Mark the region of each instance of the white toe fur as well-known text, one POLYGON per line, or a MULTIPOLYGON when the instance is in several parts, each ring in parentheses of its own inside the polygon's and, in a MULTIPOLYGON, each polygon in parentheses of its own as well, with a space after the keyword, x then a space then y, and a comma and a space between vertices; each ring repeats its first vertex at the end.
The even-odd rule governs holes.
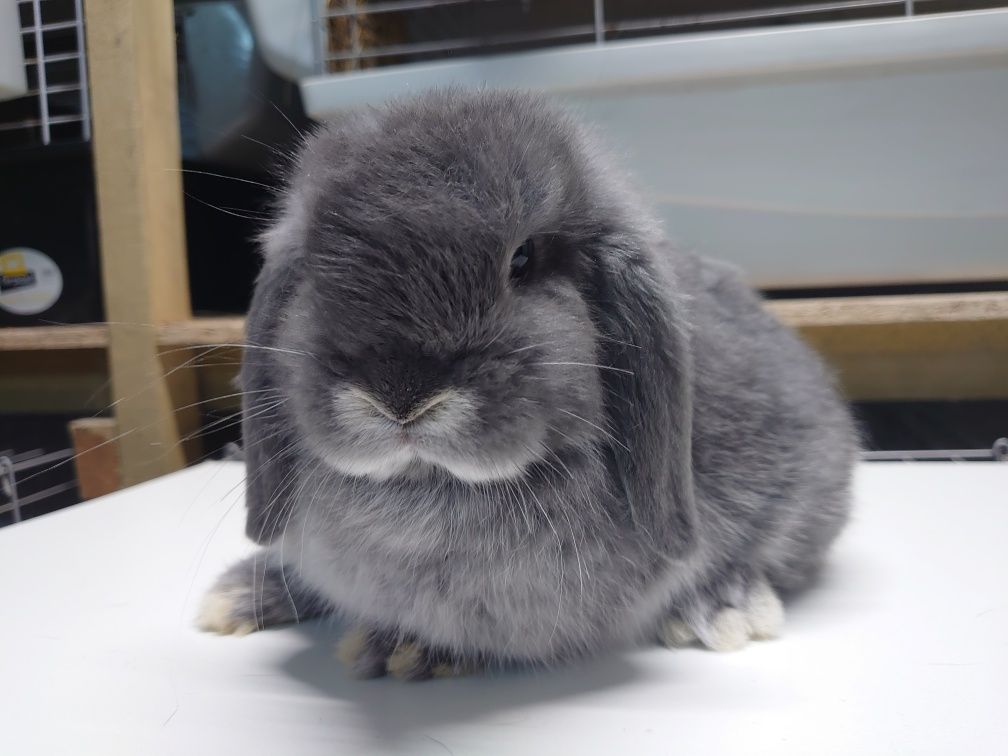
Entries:
POLYGON ((196 625, 200 630, 225 635, 247 635, 256 629, 254 622, 240 620, 235 610, 236 604, 234 596, 229 593, 213 589, 205 595, 196 618, 196 625))
POLYGON ((473 674, 473 670, 471 667, 455 663, 450 664, 445 663, 436 665, 431 669, 432 675, 437 678, 447 678, 467 676, 473 674))
POLYGON ((783 624, 784 614, 782 603, 773 588, 763 579, 751 585, 742 608, 726 607, 720 609, 706 622, 698 616, 691 617, 689 623, 677 618, 668 618, 659 626, 659 640, 667 647, 683 647, 698 639, 703 645, 712 650, 721 652, 738 650, 744 647, 750 639, 762 640, 777 637, 783 624))
POLYGON ((767 639, 777 637, 783 624, 784 616, 783 606, 779 598, 770 585, 763 581, 759 581, 752 589, 748 597, 745 613, 749 635, 753 639, 767 639))
POLYGON ((664 646, 671 648, 678 648, 686 646, 697 640, 697 636, 687 623, 679 619, 673 618, 664 620, 659 629, 659 639, 664 646))
POLYGON ((718 611, 700 637, 705 646, 715 651, 724 652, 739 650, 745 646, 749 638, 749 630, 747 616, 741 611, 734 608, 725 608, 718 611))
POLYGON ((336 656, 339 661, 347 667, 352 669, 358 660, 360 660, 368 649, 367 631, 359 628, 354 630, 349 631, 342 636, 336 646, 336 656))
POLYGON ((423 662, 423 652, 419 645, 409 642, 399 644, 388 658, 387 663, 388 672, 395 677, 401 679, 409 679, 412 672, 418 668, 423 662))

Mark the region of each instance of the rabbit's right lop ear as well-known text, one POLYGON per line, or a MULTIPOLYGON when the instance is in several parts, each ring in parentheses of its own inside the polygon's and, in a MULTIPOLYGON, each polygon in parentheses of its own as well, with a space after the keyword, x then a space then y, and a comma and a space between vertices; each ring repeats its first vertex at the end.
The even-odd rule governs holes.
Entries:
POLYGON ((243 394, 242 411, 242 436, 246 468, 246 535, 259 544, 268 544, 281 534, 290 517, 296 489, 293 472, 296 456, 294 432, 280 406, 279 381, 275 374, 275 366, 269 351, 255 348, 274 344, 276 324, 291 292, 290 276, 285 267, 266 267, 260 275, 246 321, 246 349, 242 360, 241 381, 243 394))
POLYGON ((680 559, 692 551, 695 544, 696 519, 692 471, 692 358, 689 332, 683 305, 669 288, 674 282, 660 283, 649 259, 639 251, 613 248, 599 260, 591 299, 596 323, 603 338, 599 343, 600 362, 608 367, 601 376, 606 385, 607 421, 619 443, 611 444, 615 477, 624 492, 633 524, 653 540, 656 548, 680 559))
MULTIPOLYGON (((244 450, 246 466, 246 506, 247 510, 246 535, 254 541, 262 545, 268 544, 281 534, 291 515, 291 509, 294 503, 293 493, 298 489, 292 474, 294 460, 287 437, 267 420, 254 417, 250 420, 243 420, 243 437, 247 439, 244 450)), ((268 400, 261 400, 268 407, 264 409, 253 403, 247 404, 244 410, 250 417, 258 413, 269 414, 268 400)))

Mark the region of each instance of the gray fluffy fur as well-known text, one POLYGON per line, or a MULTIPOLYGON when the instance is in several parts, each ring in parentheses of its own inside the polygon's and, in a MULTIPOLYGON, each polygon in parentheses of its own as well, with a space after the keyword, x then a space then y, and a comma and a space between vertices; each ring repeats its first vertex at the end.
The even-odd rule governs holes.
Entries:
MULTIPOLYGON (((280 199, 276 220, 264 236, 265 263, 248 317, 248 348, 242 370, 249 535, 264 546, 277 578, 262 586, 275 610, 281 585, 313 596, 301 603, 349 615, 376 633, 407 638, 457 659, 552 663, 655 635, 663 619, 678 617, 700 634, 720 609, 738 605, 758 580, 785 591, 807 584, 848 517, 850 478, 857 442, 851 419, 818 357, 768 314, 734 268, 671 249, 583 127, 554 105, 527 93, 448 90, 345 116, 307 138, 280 199), (532 274, 518 284, 509 278, 511 253, 530 236, 536 243, 532 274), (447 398, 410 426, 386 417, 448 389, 447 398)), ((250 585, 248 568, 226 574, 217 589, 250 585)), ((237 612, 260 614, 253 582, 237 612)))

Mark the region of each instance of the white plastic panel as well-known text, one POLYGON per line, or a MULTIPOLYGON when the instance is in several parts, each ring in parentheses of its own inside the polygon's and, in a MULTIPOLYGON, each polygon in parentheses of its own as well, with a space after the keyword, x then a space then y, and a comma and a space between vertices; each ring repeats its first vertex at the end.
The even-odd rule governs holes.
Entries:
POLYGON ((21 42, 18 9, 17 4, 11 0, 4 0, 0 5, 0 100, 23 96, 27 90, 24 66, 23 49, 21 42))
POLYGON ((315 18, 313 5, 325 0, 244 0, 254 26, 260 53, 271 67, 280 74, 295 80, 315 72, 316 51, 313 41, 315 18))
POLYGON ((742 264, 758 285, 777 286, 1008 278, 1008 10, 738 33, 680 36, 444 63, 420 64, 303 79, 302 91, 310 116, 326 119, 341 110, 440 85, 511 86, 543 90, 567 100, 598 125, 650 196, 672 236, 682 244, 742 264))

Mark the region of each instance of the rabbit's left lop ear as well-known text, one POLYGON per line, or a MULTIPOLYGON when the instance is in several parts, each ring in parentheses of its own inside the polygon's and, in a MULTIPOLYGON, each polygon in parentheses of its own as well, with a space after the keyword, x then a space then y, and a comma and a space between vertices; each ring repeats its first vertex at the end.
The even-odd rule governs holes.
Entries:
MULTIPOLYGON (((282 378, 277 375, 272 354, 268 350, 277 345, 277 329, 295 288, 293 271, 300 270, 300 266, 267 263, 259 275, 246 322, 247 344, 268 347, 264 350, 252 348, 244 351, 240 376, 242 387, 242 436, 246 468, 246 535, 261 545, 267 545, 283 532, 284 523, 289 521, 298 486, 294 484, 296 469, 291 451, 296 448, 296 433, 276 399, 280 392, 282 378)), ((282 249, 274 258, 281 260, 282 249)))
POLYGON ((656 549, 679 559, 692 552, 697 537, 692 468, 692 354, 685 308, 674 288, 675 281, 660 281, 648 256, 636 250, 612 249, 598 260, 591 300, 595 322, 603 337, 599 343, 600 363, 616 369, 600 371, 606 388, 607 420, 614 436, 624 445, 611 443, 613 474, 624 492, 633 524, 653 539, 656 549))

